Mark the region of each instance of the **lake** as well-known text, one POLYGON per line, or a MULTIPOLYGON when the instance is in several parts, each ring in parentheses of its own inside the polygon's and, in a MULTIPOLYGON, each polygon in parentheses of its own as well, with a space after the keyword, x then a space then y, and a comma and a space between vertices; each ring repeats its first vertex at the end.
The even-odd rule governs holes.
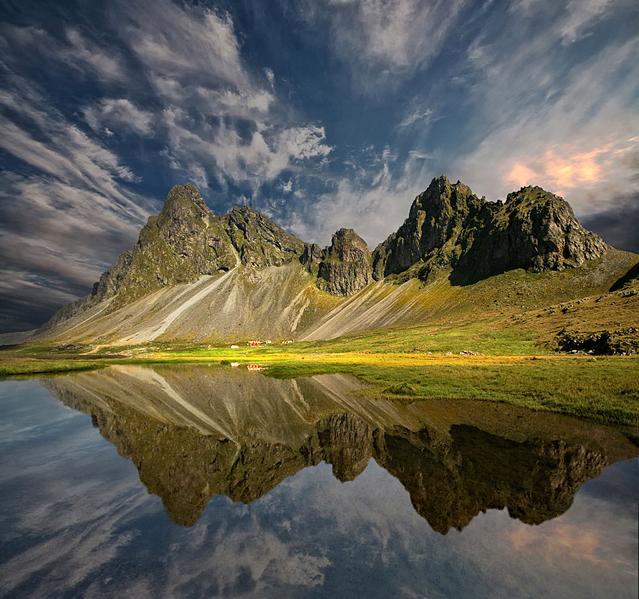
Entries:
POLYGON ((392 401, 370 396, 356 378, 334 374, 288 380, 273 379, 257 369, 211 365, 121 366, 42 379, 0 381, 0 597, 425 597, 576 597, 637 598, 639 453, 636 431, 488 402, 429 400, 392 401))

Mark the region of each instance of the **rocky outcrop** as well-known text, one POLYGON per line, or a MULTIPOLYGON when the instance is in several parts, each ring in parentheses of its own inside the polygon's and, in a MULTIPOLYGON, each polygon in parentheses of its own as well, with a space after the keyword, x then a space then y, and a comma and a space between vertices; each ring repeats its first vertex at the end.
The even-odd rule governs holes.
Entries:
POLYGON ((323 251, 319 245, 314 243, 305 244, 305 247, 301 256, 300 261, 308 272, 316 276, 317 276, 319 269, 321 263, 324 255, 323 251))
POLYGON ((121 306, 165 286, 194 281, 203 275, 210 275, 233 268, 237 264, 236 252, 229 241, 224 221, 215 217, 205 204, 194 185, 176 186, 171 190, 159 215, 150 217, 141 231, 137 244, 133 249, 122 254, 114 266, 104 274, 94 288, 92 295, 97 301, 114 297, 113 307, 121 306))
POLYGON ((294 260, 298 260, 304 249, 305 244, 297 238, 285 231, 268 218, 256 211, 246 207, 232 209, 226 217, 222 217, 225 229, 233 246, 239 255, 240 260, 243 265, 255 268, 262 268, 270 266, 281 266, 294 260))
POLYGON ((472 193, 469 187, 459 182, 452 184, 443 176, 433 180, 425 192, 414 199, 408 218, 400 228, 377 247, 374 253, 373 270, 376 279, 391 275, 418 276, 424 280, 441 269, 452 269, 451 280, 458 283, 467 283, 512 269, 521 268, 537 272, 578 266, 589 260, 598 258, 606 252, 606 244, 599 237, 583 228, 576 219, 572 210, 564 199, 537 187, 526 187, 507 196, 506 202, 488 202, 472 193))
POLYGON ((462 244, 482 225, 479 217, 485 202, 473 194, 469 187, 460 183, 450 184, 446 177, 440 177, 433 180, 427 189, 415 199, 410 209, 409 216, 397 232, 390 235, 374 252, 374 273, 377 280, 389 275, 402 273, 419 263, 432 269, 436 266, 445 267, 463 251, 462 244))
POLYGON ((606 252, 607 246, 600 237, 582 227, 576 218, 569 204, 562 198, 537 187, 525 187, 520 190, 509 194, 504 204, 498 203, 492 204, 490 218, 467 252, 459 258, 458 271, 462 278, 469 278, 471 282, 493 274, 520 267, 535 272, 578 267, 587 261, 599 258, 606 252))
POLYGON ((557 348, 561 351, 573 353, 585 353, 599 355, 633 355, 639 353, 639 327, 628 327, 619 329, 588 332, 580 332, 563 330, 558 333, 556 340, 557 348))
POLYGON ((331 245, 325 249, 318 267, 319 287, 332 294, 345 296, 352 295, 368 285, 372 280, 372 256, 365 241, 352 230, 342 228, 333 235, 331 245))

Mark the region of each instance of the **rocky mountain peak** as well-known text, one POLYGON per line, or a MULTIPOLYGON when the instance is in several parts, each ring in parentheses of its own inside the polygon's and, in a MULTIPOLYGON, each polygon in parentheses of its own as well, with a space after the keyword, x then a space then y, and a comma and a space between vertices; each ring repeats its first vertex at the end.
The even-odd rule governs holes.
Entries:
POLYGON ((241 262, 246 265, 258 268, 269 266, 280 266, 294 260, 298 260, 304 250, 304 243, 293 235, 284 230, 266 216, 248 207, 235 207, 226 215, 227 231, 233 245, 239 254, 241 262))
POLYGON ((468 186, 458 181, 452 184, 444 174, 433 179, 425 191, 415 198, 409 213, 408 221, 413 221, 419 219, 420 212, 426 212, 432 218, 446 217, 452 213, 466 210, 469 200, 479 201, 468 186))
POLYGON ((162 222, 167 222, 171 220, 185 220, 191 218, 206 218, 212 214, 200 194, 199 190, 192 184, 186 184, 184 185, 175 185, 169 192, 165 201, 162 209, 158 216, 158 220, 162 222))
POLYGON ((332 237, 332 243, 323 251, 318 270, 319 286, 330 293, 337 295, 352 295, 366 286, 372 281, 372 256, 365 241, 352 229, 341 228, 332 237))
MULTIPOLYGON (((203 231, 205 231, 214 215, 208 207, 195 186, 191 184, 174 186, 170 191, 159 214, 150 218, 145 231, 153 237, 157 234, 164 238, 169 244, 176 244, 179 252, 185 254, 189 253, 191 242, 201 237, 203 231)), ((143 244, 148 235, 141 235, 140 240, 143 244)))
POLYGON ((209 209, 194 184, 175 185, 170 191, 159 214, 150 217, 141 231, 136 245, 121 255, 114 266, 103 274, 88 298, 78 303, 74 310, 111 297, 114 309, 165 286, 193 282, 204 275, 212 275, 229 270, 240 264, 248 267, 261 268, 268 266, 278 266, 298 259, 304 248, 303 242, 286 232, 265 216, 249 208, 234 208, 228 214, 218 217, 209 209))
POLYGON ((475 278, 515 268, 523 268, 537 272, 577 267, 587 261, 601 257, 608 250, 605 242, 597 235, 585 229, 577 220, 571 207, 564 199, 537 186, 528 186, 508 195, 505 204, 494 204, 486 230, 479 236, 474 245, 475 258, 470 254, 459 262, 474 268, 468 260, 490 259, 490 267, 475 268, 475 278))
POLYGON ((341 260, 350 260, 359 258, 362 253, 366 253, 370 254, 366 243, 353 229, 347 228, 341 228, 333 234, 331 246, 329 246, 329 252, 341 260))
POLYGON ((490 202, 476 196, 468 186, 460 182, 451 185, 446 176, 434 178, 425 191, 414 200, 408 218, 400 228, 375 249, 373 267, 375 278, 405 273, 426 279, 439 270, 452 269, 451 279, 455 282, 472 282, 484 277, 511 269, 520 268, 537 271, 578 266, 587 260, 598 258, 606 251, 606 245, 598 236, 585 230, 577 221, 572 210, 565 200, 538 187, 527 187, 508 195, 506 202, 490 202))
POLYGON ((484 201, 473 194, 469 187, 460 182, 452 184, 445 175, 432 180, 427 189, 413 200, 408 217, 399 229, 377 248, 374 254, 374 275, 379 279, 389 275, 402 273, 427 257, 432 263, 442 267, 447 266, 450 261, 449 256, 455 253, 456 242, 467 228, 475 226, 484 201))

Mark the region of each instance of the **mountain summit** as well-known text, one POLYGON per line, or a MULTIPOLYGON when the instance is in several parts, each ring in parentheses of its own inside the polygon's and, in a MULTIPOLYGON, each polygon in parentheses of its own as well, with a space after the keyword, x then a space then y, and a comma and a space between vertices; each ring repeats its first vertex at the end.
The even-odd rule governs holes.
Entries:
MULTIPOLYGON (((569 205, 562 198, 537 187, 526 187, 508 195, 506 202, 490 202, 476 196, 468 186, 442 177, 435 178, 424 192, 415 198, 406 221, 372 252, 354 229, 338 229, 327 248, 305 243, 260 213, 247 207, 234 208, 221 217, 212 213, 193 184, 172 187, 159 215, 150 217, 133 248, 123 253, 109 270, 102 275, 89 296, 61 309, 39 334, 50 337, 85 339, 136 343, 158 338, 209 339, 253 336, 320 339, 368 328, 411 325, 423 321, 435 308, 428 298, 429 282, 447 277, 448 285, 463 287, 517 268, 536 273, 577 269, 614 254, 599 266, 605 273, 587 275, 594 285, 623 276, 630 258, 615 262, 618 253, 580 225, 569 205)), ((570 283, 565 281, 555 288, 569 298, 570 283)))
POLYGON ((393 274, 410 273, 426 280, 434 271, 446 268, 452 268, 451 280, 472 282, 508 270, 520 268, 537 272, 575 267, 601 256, 606 252, 606 245, 600 237, 584 229, 576 219, 570 206, 564 199, 537 187, 525 187, 508 195, 505 203, 487 201, 476 196, 469 187, 460 182, 451 184, 444 175, 433 180, 427 189, 414 200, 408 217, 402 226, 377 247, 374 254, 374 272, 377 279, 393 274))

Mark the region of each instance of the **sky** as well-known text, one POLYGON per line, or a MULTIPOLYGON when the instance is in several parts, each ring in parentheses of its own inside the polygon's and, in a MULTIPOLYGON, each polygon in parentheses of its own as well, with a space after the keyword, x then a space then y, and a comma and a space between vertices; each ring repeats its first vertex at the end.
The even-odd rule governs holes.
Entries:
POLYGON ((530 183, 565 196, 582 222, 618 248, 639 251, 639 11, 637 0, 485 0, 236 0, 212 2, 156 0, 129 2, 0 0, 0 331, 31 329, 48 319, 59 306, 87 294, 103 270, 136 241, 138 231, 150 214, 158 212, 171 185, 193 181, 215 214, 222 214, 235 205, 251 205, 306 241, 327 244, 338 227, 353 227, 373 248, 404 221, 412 201, 437 174, 465 182, 479 195, 494 201, 530 183))

